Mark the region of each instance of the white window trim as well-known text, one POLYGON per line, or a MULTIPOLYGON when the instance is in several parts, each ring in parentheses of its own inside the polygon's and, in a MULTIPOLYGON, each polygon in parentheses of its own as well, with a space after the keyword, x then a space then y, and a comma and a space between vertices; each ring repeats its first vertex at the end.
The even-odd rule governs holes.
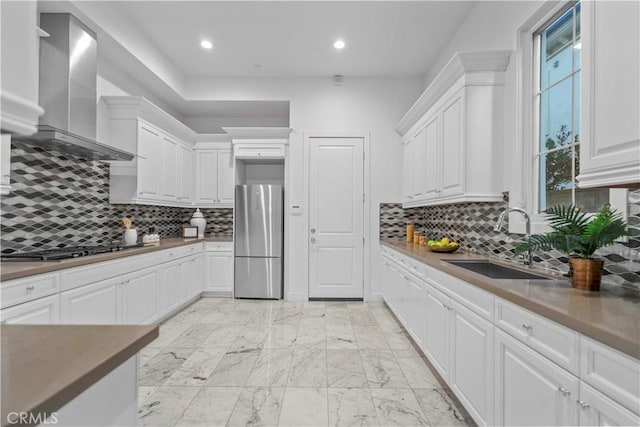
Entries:
MULTIPOLYGON (((509 206, 522 208, 529 212, 531 223, 531 234, 543 233, 550 230, 544 214, 537 213, 537 188, 538 182, 534 144, 538 140, 537 117, 539 111, 535 105, 534 90, 534 85, 538 78, 534 66, 538 62, 534 56, 536 52, 534 35, 541 27, 564 9, 576 1, 553 1, 545 2, 537 12, 519 28, 517 36, 516 69, 516 132, 518 137, 514 148, 516 159, 521 159, 521 173, 514 177, 509 206)), ((627 212, 626 199, 627 189, 610 189, 610 201, 612 208, 622 212, 626 220, 627 212)), ((525 222, 521 215, 515 214, 509 216, 509 233, 525 234, 525 222)))

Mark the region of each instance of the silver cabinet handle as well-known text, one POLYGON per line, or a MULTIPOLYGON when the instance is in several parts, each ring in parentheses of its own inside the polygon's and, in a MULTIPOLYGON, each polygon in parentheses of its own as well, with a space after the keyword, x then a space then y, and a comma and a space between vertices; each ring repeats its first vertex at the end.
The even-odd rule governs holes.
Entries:
POLYGON ((33 291, 36 288, 32 285, 30 285, 26 287, 26 290, 29 292, 33 291))
POLYGON ((316 229, 315 228, 311 228, 310 231, 313 235, 314 234, 316 233, 316 229))
POLYGON ((310 238, 311 243, 316 243, 316 239, 312 237, 311 240, 310 238))
POLYGON ((579 399, 576 402, 580 405, 582 409, 586 409, 590 407, 590 404, 579 399))
POLYGON ((572 393, 569 390, 561 386, 557 388, 564 396, 568 396, 572 393))
POLYGON ((533 329, 531 325, 522 323, 522 328, 528 331, 532 331, 532 329, 533 329))

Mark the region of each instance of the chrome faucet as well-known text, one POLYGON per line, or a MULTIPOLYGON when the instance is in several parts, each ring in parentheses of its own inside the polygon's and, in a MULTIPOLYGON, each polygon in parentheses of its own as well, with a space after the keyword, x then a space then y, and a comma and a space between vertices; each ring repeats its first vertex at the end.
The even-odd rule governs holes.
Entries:
POLYGON ((522 254, 522 260, 524 265, 531 265, 532 259, 530 244, 531 233, 530 232, 530 218, 528 214, 524 209, 518 207, 514 207, 506 210, 502 211, 498 218, 497 222, 494 228, 496 232, 501 230, 504 219, 507 214, 511 212, 519 212, 524 216, 526 224, 526 237, 529 243, 529 247, 526 254, 522 254))

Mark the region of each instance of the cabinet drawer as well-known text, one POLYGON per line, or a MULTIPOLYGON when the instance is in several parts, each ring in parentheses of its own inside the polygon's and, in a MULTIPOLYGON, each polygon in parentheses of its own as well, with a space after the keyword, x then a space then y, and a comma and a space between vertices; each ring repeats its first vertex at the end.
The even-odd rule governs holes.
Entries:
POLYGON ((2 284, 1 293, 2 296, 0 308, 8 307, 54 294, 59 291, 59 273, 50 273, 9 281, 2 284))
POLYGON ((640 410, 638 403, 640 398, 640 361, 586 337, 580 336, 580 378, 621 404, 639 414, 640 410))
POLYGON ((193 244, 187 245, 169 249, 164 250, 160 252, 161 260, 162 263, 173 260, 193 255, 202 251, 202 245, 195 243, 193 244))
POLYGON ((516 338, 525 343, 562 367, 577 375, 578 371, 578 350, 579 346, 577 333, 529 311, 525 310, 503 300, 496 298, 496 317, 495 324, 516 338))
POLYGON ((206 250, 209 251, 214 251, 229 252, 233 251, 233 242, 207 242, 206 245, 206 250))
POLYGON ((494 295, 455 277, 434 268, 428 268, 427 274, 431 281, 444 292, 480 316, 491 322, 493 321, 494 301, 494 295))
POLYGON ((127 257, 115 260, 101 262, 80 267, 64 270, 61 274, 61 290, 64 291, 88 284, 93 283, 139 270, 152 266, 160 264, 160 256, 158 252, 154 253, 127 257))

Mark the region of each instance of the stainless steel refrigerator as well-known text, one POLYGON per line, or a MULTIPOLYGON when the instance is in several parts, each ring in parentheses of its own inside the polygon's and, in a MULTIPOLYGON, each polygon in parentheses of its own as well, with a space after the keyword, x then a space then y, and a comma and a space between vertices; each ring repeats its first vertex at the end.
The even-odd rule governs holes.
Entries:
POLYGON ((283 187, 279 185, 236 185, 235 190, 235 252, 234 274, 235 288, 234 294, 236 298, 250 298, 281 299, 283 292, 283 238, 284 206, 283 187))

